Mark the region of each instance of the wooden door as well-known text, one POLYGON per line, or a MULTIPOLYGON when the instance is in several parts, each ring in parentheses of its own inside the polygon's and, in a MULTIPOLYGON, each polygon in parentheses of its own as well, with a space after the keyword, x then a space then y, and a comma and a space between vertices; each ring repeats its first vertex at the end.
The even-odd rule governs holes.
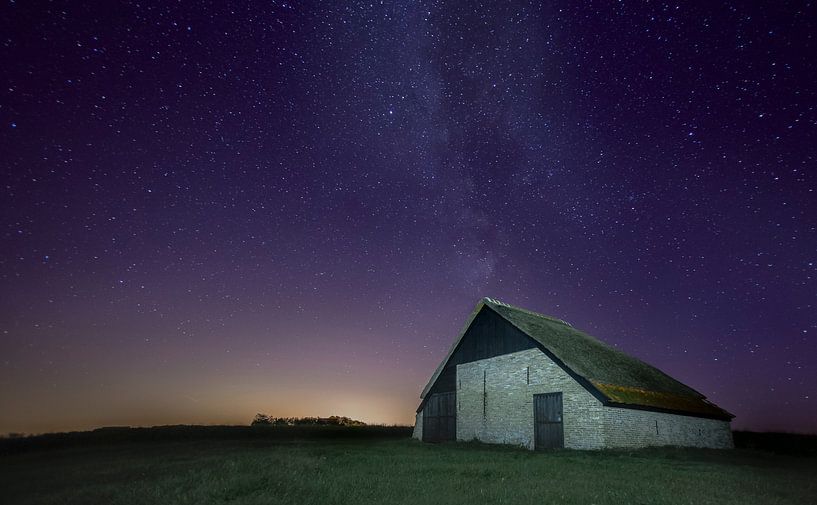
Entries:
POLYGON ((423 410, 423 441, 430 442, 452 441, 456 440, 456 392, 450 392, 448 393, 439 393, 431 395, 428 399, 423 410))
POLYGON ((534 395, 534 413, 535 449, 564 448, 563 426, 562 392, 554 393, 538 394, 534 395))

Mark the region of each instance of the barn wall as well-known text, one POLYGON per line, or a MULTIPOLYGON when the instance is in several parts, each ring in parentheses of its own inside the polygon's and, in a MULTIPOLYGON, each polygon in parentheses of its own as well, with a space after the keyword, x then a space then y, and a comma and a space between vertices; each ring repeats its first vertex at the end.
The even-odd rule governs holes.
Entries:
POLYGON ((417 412, 415 418, 415 423, 413 432, 412 437, 418 440, 422 440, 423 430, 423 410, 417 412))
POLYGON ((627 448, 668 445, 716 448, 734 448, 730 424, 726 421, 631 409, 605 407, 603 419, 605 446, 627 448))
POLYGON ((564 447, 580 449, 594 449, 603 447, 603 408, 601 403, 544 354, 536 348, 457 365, 457 440, 479 440, 484 442, 518 445, 533 449, 534 432, 533 415, 533 394, 563 392, 564 447), (483 377, 485 377, 486 401, 483 413, 483 377), (530 367, 530 383, 528 383, 528 367, 530 367))
POLYGON ((484 307, 474 319, 463 336, 438 377, 428 392, 426 397, 436 393, 456 391, 456 368, 458 364, 476 361, 527 349, 535 348, 536 344, 533 340, 488 307, 484 307))

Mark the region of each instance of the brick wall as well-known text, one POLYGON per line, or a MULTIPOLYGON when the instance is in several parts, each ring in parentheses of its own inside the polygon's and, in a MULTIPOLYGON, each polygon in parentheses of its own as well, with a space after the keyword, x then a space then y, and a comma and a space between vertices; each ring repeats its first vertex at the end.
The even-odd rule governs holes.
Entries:
POLYGON ((533 409, 533 394, 563 392, 563 418, 565 447, 580 449, 602 448, 603 407, 601 403, 537 348, 457 365, 457 440, 479 440, 485 442, 519 445, 532 449, 534 438, 533 409), (483 406, 483 379, 485 383, 485 403, 483 406))
POLYGON ((636 447, 670 445, 715 448, 734 448, 733 443, 730 422, 724 421, 664 413, 622 408, 604 407, 604 435, 606 447, 636 447))

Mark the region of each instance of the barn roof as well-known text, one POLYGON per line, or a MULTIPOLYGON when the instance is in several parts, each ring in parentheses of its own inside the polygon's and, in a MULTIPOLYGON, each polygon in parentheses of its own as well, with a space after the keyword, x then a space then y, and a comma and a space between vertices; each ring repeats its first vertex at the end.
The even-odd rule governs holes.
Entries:
POLYGON ((425 396, 477 314, 486 307, 492 310, 535 341, 538 347, 606 405, 673 412, 691 415, 724 419, 732 419, 733 415, 710 402, 703 395, 643 361, 628 355, 574 328, 564 321, 533 312, 485 297, 477 306, 461 334, 421 395, 425 396))

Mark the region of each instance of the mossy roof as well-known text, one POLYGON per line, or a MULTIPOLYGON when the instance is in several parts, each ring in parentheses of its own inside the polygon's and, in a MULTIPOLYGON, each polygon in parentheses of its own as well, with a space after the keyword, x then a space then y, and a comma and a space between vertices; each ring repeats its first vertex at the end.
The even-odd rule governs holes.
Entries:
MULTIPOLYGON (((732 419, 733 415, 708 401, 705 396, 654 367, 634 357, 628 355, 573 327, 564 321, 507 304, 491 298, 484 298, 477 306, 463 333, 478 312, 487 306, 535 341, 587 389, 607 405, 668 411, 692 415, 725 419, 732 419)), ((444 366, 448 356, 438 370, 444 366)), ((429 384, 434 382, 437 372, 429 384)))

